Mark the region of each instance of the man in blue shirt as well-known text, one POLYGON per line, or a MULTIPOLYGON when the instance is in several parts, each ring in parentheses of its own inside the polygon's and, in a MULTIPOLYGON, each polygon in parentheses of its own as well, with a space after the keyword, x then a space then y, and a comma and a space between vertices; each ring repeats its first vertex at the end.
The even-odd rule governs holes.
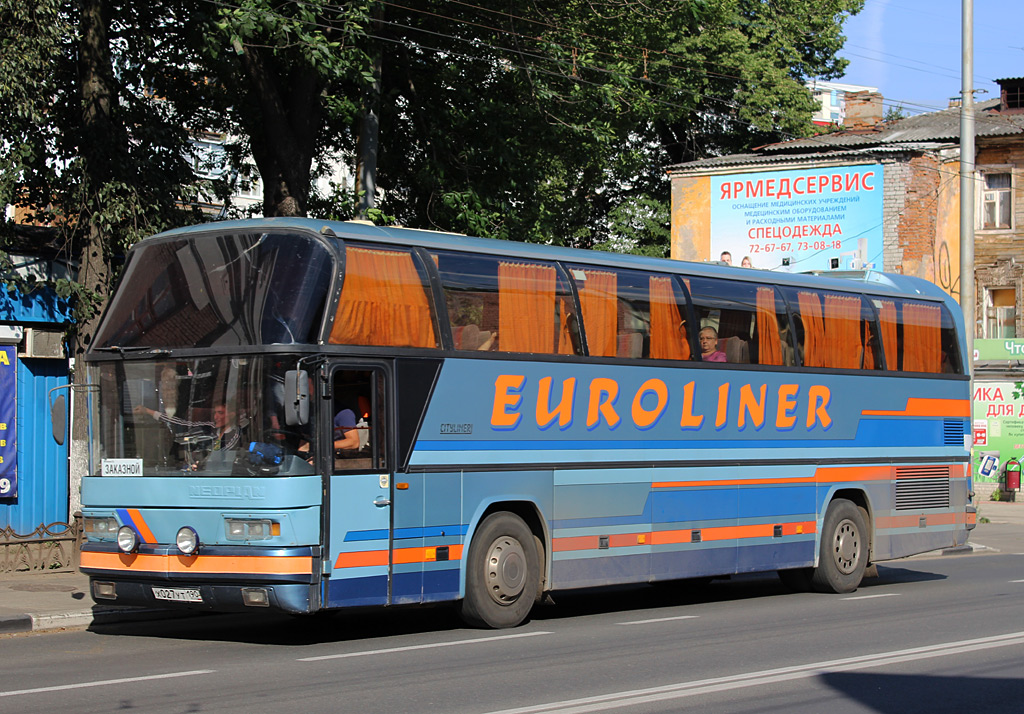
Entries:
POLYGON ((339 411, 335 416, 333 422, 333 446, 335 450, 357 450, 359 447, 359 436, 355 414, 353 410, 345 408, 339 411))

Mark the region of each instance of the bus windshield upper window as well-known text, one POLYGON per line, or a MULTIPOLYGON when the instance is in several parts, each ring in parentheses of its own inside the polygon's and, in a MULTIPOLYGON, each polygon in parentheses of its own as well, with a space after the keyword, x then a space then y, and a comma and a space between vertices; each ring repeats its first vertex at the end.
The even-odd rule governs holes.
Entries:
POLYGON ((334 344, 436 348, 438 343, 432 315, 433 311, 424 271, 410 250, 389 246, 385 249, 349 243, 346 247, 344 284, 329 339, 334 344))
POLYGON ((97 347, 123 347, 142 346, 160 348, 316 343, 330 280, 331 260, 328 249, 311 236, 252 233, 144 242, 135 248, 121 284, 112 301, 95 342, 97 347))
POLYGON ((439 252, 435 255, 444 291, 454 347, 458 350, 570 355, 580 353, 578 322, 568 286, 559 268, 552 264, 496 258, 489 256, 439 252))

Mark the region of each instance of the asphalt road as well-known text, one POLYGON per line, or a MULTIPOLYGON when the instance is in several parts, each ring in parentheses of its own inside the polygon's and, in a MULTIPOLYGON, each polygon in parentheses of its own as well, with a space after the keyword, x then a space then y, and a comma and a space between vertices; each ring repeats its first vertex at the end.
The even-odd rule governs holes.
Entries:
POLYGON ((326 712, 556 713, 611 711, 634 712, 900 712, 1024 712, 1024 553, 1007 552, 914 559, 879 567, 879 575, 850 596, 788 593, 773 575, 744 576, 698 589, 681 586, 639 587, 558 595, 556 605, 541 608, 529 623, 514 630, 486 631, 465 629, 450 609, 355 613, 308 619, 216 616, 0 638, 0 712, 219 712, 294 714, 326 712))

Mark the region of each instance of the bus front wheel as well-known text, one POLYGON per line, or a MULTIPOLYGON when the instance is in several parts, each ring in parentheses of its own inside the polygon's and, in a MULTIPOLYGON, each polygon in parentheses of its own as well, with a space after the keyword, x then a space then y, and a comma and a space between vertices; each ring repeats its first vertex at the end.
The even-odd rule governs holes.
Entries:
POLYGON ((860 584, 866 568, 868 555, 868 536, 866 523, 861 511, 853 502, 845 499, 836 499, 829 506, 824 518, 818 567, 814 569, 811 579, 812 587, 820 592, 845 593, 853 592, 860 584))
POLYGON ((514 627, 525 620, 535 601, 539 586, 539 557, 532 532, 523 520, 512 513, 500 512, 489 515, 483 522, 471 542, 466 563, 466 593, 461 605, 461 616, 470 625, 493 628, 514 627))

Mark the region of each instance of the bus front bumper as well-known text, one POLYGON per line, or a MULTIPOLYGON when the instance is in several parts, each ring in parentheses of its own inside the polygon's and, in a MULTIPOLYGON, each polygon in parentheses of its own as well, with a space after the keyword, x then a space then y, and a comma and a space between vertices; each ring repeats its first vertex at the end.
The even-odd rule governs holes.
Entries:
POLYGON ((262 608, 294 613, 309 613, 319 608, 319 547, 262 548, 229 546, 203 547, 198 554, 183 556, 175 546, 146 545, 131 553, 122 553, 111 543, 94 543, 82 545, 80 570, 90 576, 92 597, 98 604, 108 604, 231 612, 262 608))

